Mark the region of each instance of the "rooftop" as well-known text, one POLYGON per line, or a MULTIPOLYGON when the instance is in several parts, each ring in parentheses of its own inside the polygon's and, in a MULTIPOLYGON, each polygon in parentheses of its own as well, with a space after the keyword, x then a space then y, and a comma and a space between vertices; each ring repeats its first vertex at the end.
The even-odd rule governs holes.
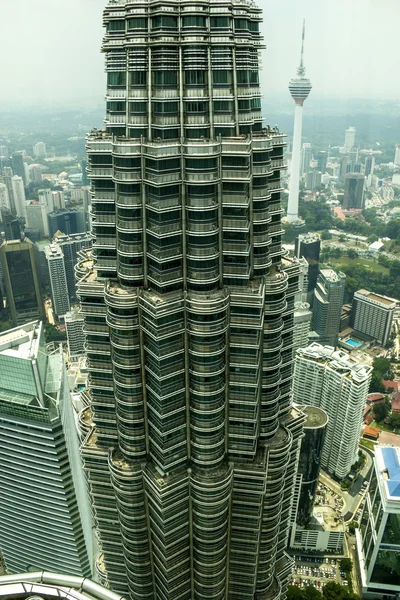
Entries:
POLYGON ((375 294, 364 289, 361 289, 356 292, 356 294, 363 296, 367 299, 371 300, 372 301, 378 302, 386 306, 391 306, 395 307, 397 301, 388 297, 375 294))
POLYGON ((342 272, 337 272, 332 269, 323 269, 319 272, 327 281, 332 282, 338 282, 342 280, 345 276, 342 272))
POLYGON ((23 325, 7 331, 7 332, 0 334, 0 355, 11 356, 19 358, 32 359, 36 359, 39 347, 40 333, 42 325, 39 321, 35 321, 28 324, 23 325))
POLYGON ((375 449, 376 465, 378 471, 382 479, 389 499, 400 500, 400 448, 385 446, 380 446, 375 449))
POLYGON ((335 348, 331 346, 324 346, 316 342, 314 342, 305 348, 301 348, 297 351, 297 355, 306 358, 311 359, 316 362, 324 363, 333 369, 338 372, 347 372, 355 380, 359 382, 364 380, 369 377, 372 371, 372 366, 361 363, 351 355, 341 350, 335 350, 335 348))
POLYGON ((298 407, 306 416, 306 420, 304 424, 304 429, 316 429, 324 427, 328 422, 328 416, 325 411, 317 407, 312 406, 308 405, 303 405, 298 407))

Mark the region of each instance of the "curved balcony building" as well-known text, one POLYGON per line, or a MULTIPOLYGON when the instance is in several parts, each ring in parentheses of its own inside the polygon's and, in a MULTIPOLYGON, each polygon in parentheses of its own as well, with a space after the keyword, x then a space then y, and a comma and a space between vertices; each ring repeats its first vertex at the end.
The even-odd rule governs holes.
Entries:
POLYGON ((92 186, 92 256, 82 257, 76 271, 86 334, 91 403, 84 422, 87 432, 81 449, 92 498, 100 549, 99 572, 113 590, 137 600, 248 600, 278 600, 285 592, 291 564, 285 554, 303 417, 291 404, 293 314, 299 274, 298 266, 281 255, 281 182, 285 138, 278 130, 263 126, 259 72, 261 10, 250 0, 164 0, 112 0, 104 10, 107 82, 105 130, 92 132, 87 138, 88 172, 92 186))

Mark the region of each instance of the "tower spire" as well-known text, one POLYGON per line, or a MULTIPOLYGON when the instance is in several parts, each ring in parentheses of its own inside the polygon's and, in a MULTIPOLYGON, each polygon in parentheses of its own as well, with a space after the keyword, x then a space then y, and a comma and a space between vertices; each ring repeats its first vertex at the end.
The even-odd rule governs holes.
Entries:
POLYGON ((305 75, 304 58, 304 51, 305 31, 305 20, 304 18, 303 23, 302 38, 301 57, 300 64, 297 72, 299 76, 303 76, 305 75))

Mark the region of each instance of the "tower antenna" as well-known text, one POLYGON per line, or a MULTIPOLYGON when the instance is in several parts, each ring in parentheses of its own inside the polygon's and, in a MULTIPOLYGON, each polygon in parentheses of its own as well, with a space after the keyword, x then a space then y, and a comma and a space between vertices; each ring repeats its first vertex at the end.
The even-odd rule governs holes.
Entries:
POLYGON ((303 76, 305 75, 304 58, 304 51, 305 31, 305 18, 303 21, 302 39, 301 54, 301 58, 299 67, 297 72, 299 76, 303 76))

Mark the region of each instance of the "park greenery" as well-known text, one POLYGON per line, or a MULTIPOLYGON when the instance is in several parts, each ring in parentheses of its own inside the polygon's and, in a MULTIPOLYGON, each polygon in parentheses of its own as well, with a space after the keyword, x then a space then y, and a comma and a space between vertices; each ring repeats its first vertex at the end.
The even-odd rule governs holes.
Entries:
POLYGON ((287 600, 359 600, 359 596, 350 591, 348 587, 343 586, 335 582, 328 582, 323 588, 322 592, 318 591, 315 587, 311 586, 302 589, 295 586, 289 586, 287 593, 287 600))
MULTIPOLYGON (((394 375, 392 369, 390 360, 386 358, 380 357, 375 357, 373 361, 373 368, 370 386, 370 392, 385 393, 385 388, 382 382, 384 380, 392 380, 394 375)), ((375 409, 378 407, 375 407, 374 411, 376 415, 375 409)))

